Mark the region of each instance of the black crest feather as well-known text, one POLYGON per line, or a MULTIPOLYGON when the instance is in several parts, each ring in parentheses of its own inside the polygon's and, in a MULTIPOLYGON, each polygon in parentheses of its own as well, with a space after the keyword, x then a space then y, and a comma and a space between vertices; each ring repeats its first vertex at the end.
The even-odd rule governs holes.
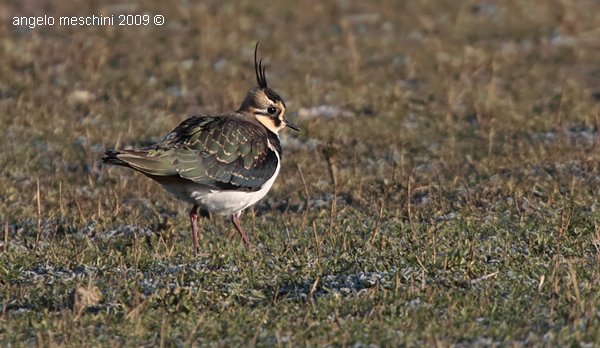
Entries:
POLYGON ((262 64, 262 57, 260 61, 257 61, 257 57, 258 41, 255 48, 255 70, 257 79, 258 87, 262 89, 264 89, 268 88, 265 73, 265 68, 262 64))

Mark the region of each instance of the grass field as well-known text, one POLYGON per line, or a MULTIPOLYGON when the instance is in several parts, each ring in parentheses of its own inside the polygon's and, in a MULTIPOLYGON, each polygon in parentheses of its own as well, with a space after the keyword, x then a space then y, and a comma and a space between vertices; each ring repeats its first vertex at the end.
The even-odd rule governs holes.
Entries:
POLYGON ((600 139, 600 3, 590 0, 422 1, 245 1, 107 2, 29 0, 0 2, 0 346, 62 346, 187 347, 280 346, 383 347, 600 346, 600 139), (181 121, 192 115, 234 111, 254 84, 253 51, 257 40, 266 62, 269 85, 287 101, 288 117, 302 128, 302 133, 283 132, 283 169, 267 197, 241 218, 257 249, 248 251, 228 220, 219 216, 201 222, 201 257, 194 256, 187 214, 190 207, 172 198, 160 186, 127 169, 102 167, 98 163, 105 149, 137 147, 159 141, 181 121), (59 16, 114 16, 114 25, 58 25, 59 16), (120 14, 164 16, 164 25, 118 26, 120 14), (13 25, 14 17, 53 16, 56 25, 13 25))

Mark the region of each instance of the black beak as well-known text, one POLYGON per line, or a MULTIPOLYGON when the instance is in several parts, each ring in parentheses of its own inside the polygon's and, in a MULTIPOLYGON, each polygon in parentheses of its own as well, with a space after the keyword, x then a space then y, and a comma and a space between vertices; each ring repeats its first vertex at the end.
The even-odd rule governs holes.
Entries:
POLYGON ((296 125, 290 121, 286 119, 283 120, 283 121, 286 126, 294 130, 299 131, 300 131, 300 128, 296 125))

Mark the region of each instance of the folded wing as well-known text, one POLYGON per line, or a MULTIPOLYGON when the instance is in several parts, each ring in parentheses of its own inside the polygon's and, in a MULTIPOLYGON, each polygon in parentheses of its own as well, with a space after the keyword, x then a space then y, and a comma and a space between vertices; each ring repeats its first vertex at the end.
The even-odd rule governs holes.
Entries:
MULTIPOLYGON (((269 147, 269 134, 258 125, 241 119, 219 116, 195 116, 183 122, 161 142, 152 146, 136 150, 108 151, 103 159, 106 163, 130 167, 150 177, 171 177, 176 176, 216 189, 239 189, 251 191, 259 190, 264 183, 274 175, 278 164, 278 159, 274 150, 269 147)), ((279 141, 271 138, 271 146, 279 150, 279 141)))

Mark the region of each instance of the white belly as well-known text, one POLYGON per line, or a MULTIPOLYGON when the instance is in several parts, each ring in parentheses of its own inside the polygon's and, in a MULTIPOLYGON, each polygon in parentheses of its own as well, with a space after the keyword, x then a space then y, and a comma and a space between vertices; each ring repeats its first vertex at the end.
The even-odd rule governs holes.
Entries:
MULTIPOLYGON (((224 215, 229 215, 240 212, 250 206, 262 199, 271 188, 277 176, 280 169, 280 161, 278 164, 276 170, 273 176, 267 181, 263 185, 260 190, 254 192, 225 190, 212 189, 200 184, 196 185, 162 185, 165 189, 177 198, 198 206, 213 213, 224 215)), ((276 153, 279 160, 279 155, 276 153)))

